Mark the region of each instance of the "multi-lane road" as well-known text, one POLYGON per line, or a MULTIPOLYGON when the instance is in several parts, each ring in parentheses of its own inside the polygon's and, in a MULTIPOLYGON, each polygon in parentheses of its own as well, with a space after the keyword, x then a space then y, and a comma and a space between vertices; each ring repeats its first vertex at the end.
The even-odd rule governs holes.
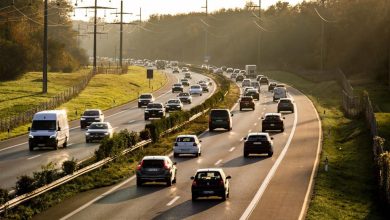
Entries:
POLYGON ((321 140, 321 125, 316 111, 310 100, 296 89, 288 87, 289 94, 295 101, 296 113, 284 114, 285 120, 285 131, 281 133, 270 133, 274 139, 274 155, 270 158, 264 156, 247 158, 243 158, 243 138, 250 132, 261 131, 261 117, 266 113, 276 111, 277 104, 272 101, 272 93, 268 92, 266 87, 262 87, 261 100, 256 102, 256 111, 239 111, 236 105, 232 110, 234 114, 232 131, 217 131, 211 132, 205 131, 200 137, 202 141, 202 156, 198 158, 187 157, 171 159, 177 162, 178 172, 177 183, 171 187, 156 185, 137 187, 134 176, 115 186, 82 193, 36 216, 35 219, 183 219, 187 218, 196 219, 301 219, 305 213, 319 152, 321 140), (224 169, 226 174, 232 176, 230 183, 230 198, 224 202, 217 200, 191 201, 191 177, 198 168, 219 167, 224 169))
MULTIPOLYGON (((35 171, 39 171, 42 165, 45 165, 51 162, 56 163, 59 168, 62 164, 62 162, 73 158, 80 160, 90 157, 98 147, 98 143, 85 144, 85 130, 80 129, 78 120, 71 122, 70 140, 67 149, 51 150, 43 149, 30 152, 28 148, 28 135, 24 135, 16 138, 0 142, 0 168, 1 172, 0 179, 0 187, 11 189, 15 184, 18 176, 25 175, 30 175, 35 171)), ((110 122, 117 132, 126 128, 133 131, 139 131, 143 129, 146 123, 143 116, 144 110, 137 107, 137 102, 136 100, 122 106, 114 108, 104 112, 106 121, 110 122)), ((173 74, 169 71, 165 72, 169 82, 162 88, 154 93, 157 102, 165 103, 171 98, 175 98, 178 93, 172 94, 171 90, 172 84, 178 82, 178 80, 184 77, 182 73, 178 74, 173 74)), ((215 82, 210 88, 210 92, 206 93, 202 96, 194 96, 192 104, 184 104, 184 109, 188 109, 200 104, 215 92, 215 82)), ((208 78, 203 75, 195 73, 192 74, 191 84, 195 84, 199 81, 208 78)))

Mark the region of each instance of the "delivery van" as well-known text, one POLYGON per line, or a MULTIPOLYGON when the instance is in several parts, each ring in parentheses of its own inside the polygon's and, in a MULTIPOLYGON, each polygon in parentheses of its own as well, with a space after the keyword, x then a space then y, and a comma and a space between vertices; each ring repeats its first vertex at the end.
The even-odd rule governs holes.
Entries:
POLYGON ((273 98, 274 103, 276 101, 277 101, 282 98, 287 98, 287 91, 285 87, 275 87, 273 91, 274 91, 273 98))
POLYGON ((56 149, 60 146, 66 148, 69 140, 69 127, 66 110, 50 110, 46 111, 39 112, 34 115, 31 127, 28 128, 29 132, 29 150, 32 151, 37 147, 50 147, 56 149))

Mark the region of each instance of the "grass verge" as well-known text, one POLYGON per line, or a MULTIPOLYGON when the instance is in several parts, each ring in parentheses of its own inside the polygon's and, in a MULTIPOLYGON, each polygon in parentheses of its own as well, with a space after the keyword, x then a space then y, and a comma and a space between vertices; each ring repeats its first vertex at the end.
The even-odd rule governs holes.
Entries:
MULTIPOLYGON (((198 135, 207 129, 208 125, 208 116, 205 115, 182 127, 177 133, 172 133, 160 139, 158 143, 155 143, 135 152, 122 157, 113 162, 108 164, 100 169, 96 170, 85 175, 81 176, 70 182, 61 186, 56 189, 43 194, 23 204, 18 206, 14 209, 9 211, 6 218, 11 219, 31 219, 34 215, 42 212, 66 199, 85 191, 115 184, 133 175, 138 161, 145 155, 165 155, 172 150, 172 144, 177 135, 184 134, 196 134, 198 135)), ((237 101, 241 92, 235 83, 231 82, 230 90, 226 97, 215 107, 222 108, 231 108, 237 101)))
MULTIPOLYGON (((155 91, 163 86, 168 81, 163 73, 157 71, 154 75, 154 78, 151 82, 151 88, 149 88, 149 83, 146 77, 146 72, 143 67, 129 67, 128 74, 119 75, 111 74, 99 74, 92 78, 87 87, 75 98, 59 107, 58 109, 66 109, 68 113, 68 120, 73 120, 78 119, 85 109, 90 108, 98 108, 104 110, 121 105, 136 99, 139 93, 155 91)), ((11 133, 4 132, 0 133, 0 140, 1 140, 27 133, 26 132, 30 124, 21 126, 11 131, 11 133)))
POLYGON ((321 161, 315 181, 314 190, 309 209, 307 215, 307 219, 382 219, 386 217, 380 206, 377 196, 377 184, 374 173, 374 167, 372 150, 369 132, 363 120, 356 120, 345 118, 341 110, 341 93, 340 88, 335 81, 325 81, 317 83, 311 82, 291 73, 275 71, 267 73, 270 78, 284 82, 298 89, 307 95, 313 102, 321 117, 324 136, 321 157, 321 161), (323 162, 327 156, 329 160, 329 172, 324 171, 323 162))

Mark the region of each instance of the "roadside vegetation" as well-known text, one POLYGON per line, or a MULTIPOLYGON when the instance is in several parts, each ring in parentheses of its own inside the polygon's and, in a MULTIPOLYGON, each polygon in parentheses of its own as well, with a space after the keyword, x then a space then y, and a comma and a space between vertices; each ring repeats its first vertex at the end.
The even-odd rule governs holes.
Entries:
POLYGON ((277 71, 266 72, 266 75, 273 79, 284 82, 298 89, 310 98, 313 102, 322 120, 323 138, 321 157, 310 206, 307 215, 307 219, 385 219, 385 215, 378 196, 377 184, 374 169, 373 155, 372 151, 369 131, 363 120, 349 119, 344 116, 341 107, 341 89, 336 81, 311 82, 292 73, 277 71), (329 161, 329 171, 325 173, 324 166, 324 162, 327 157, 329 161))
MULTIPOLYGON (((158 71, 154 73, 154 78, 151 82, 151 88, 149 88, 149 83, 146 77, 145 69, 142 67, 130 66, 127 74, 120 75, 110 74, 99 74, 93 77, 86 88, 75 98, 59 107, 57 109, 66 109, 68 113, 68 120, 73 120, 78 119, 85 109, 90 108, 99 108, 104 110, 121 105, 136 99, 139 93, 145 92, 149 92, 157 90, 167 83, 166 75, 158 71)), ((34 73, 33 76, 26 76, 26 80, 20 81, 13 81, 0 84, 0 88, 4 85, 5 90, 0 92, 16 94, 14 90, 23 91, 27 88, 31 94, 33 89, 40 90, 40 84, 36 86, 35 82, 40 76, 34 73), (19 87, 12 87, 17 85, 22 85, 19 87), (23 85, 29 85, 24 88, 23 85)), ((55 74, 49 78, 49 91, 52 86, 51 96, 55 96, 54 87, 59 92, 72 85, 78 78, 71 75, 73 74, 55 74), (56 82, 63 86, 55 86, 56 82)), ((13 105, 13 110, 9 109, 6 111, 11 111, 19 109, 19 113, 26 108, 31 108, 32 105, 44 99, 45 95, 37 94, 35 99, 27 101, 30 97, 6 101, 9 105, 13 105), (16 101, 18 104, 12 104, 16 101)), ((14 137, 26 133, 29 124, 13 129, 9 135, 7 132, 0 133, 0 140, 6 139, 10 137, 14 137)), ((0 101, 0 110, 3 104, 0 101)), ((27 96, 28 93, 22 93, 27 96)), ((83 75, 79 73, 80 77, 83 75)), ((21 95, 13 97, 20 97, 21 95)), ((7 115, 2 112, 1 114, 7 115)))

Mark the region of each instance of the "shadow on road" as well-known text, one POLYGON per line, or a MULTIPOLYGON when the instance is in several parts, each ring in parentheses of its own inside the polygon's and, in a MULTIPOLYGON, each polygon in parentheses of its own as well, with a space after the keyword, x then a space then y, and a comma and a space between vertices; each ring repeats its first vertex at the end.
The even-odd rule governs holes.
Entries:
POLYGON ((221 166, 223 167, 240 167, 248 165, 259 162, 265 159, 269 159, 268 158, 265 153, 261 155, 254 155, 247 158, 245 158, 242 156, 238 157, 226 162, 221 166))
POLYGON ((98 201, 95 203, 104 204, 111 204, 123 202, 149 195, 150 194, 157 192, 166 188, 167 186, 164 184, 157 184, 147 183, 140 187, 135 186, 137 185, 132 185, 128 187, 118 190, 98 201))

